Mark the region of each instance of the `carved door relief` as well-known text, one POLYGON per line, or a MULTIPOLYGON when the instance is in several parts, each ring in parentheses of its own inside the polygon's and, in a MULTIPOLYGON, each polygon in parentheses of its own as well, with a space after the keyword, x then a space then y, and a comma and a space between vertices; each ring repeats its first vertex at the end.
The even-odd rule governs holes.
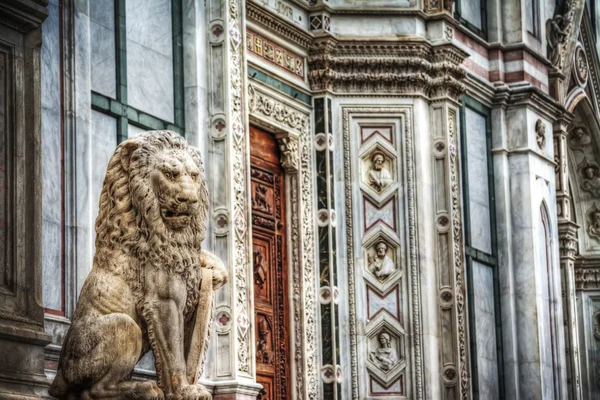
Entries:
POLYGON ((257 382, 264 386, 260 398, 265 400, 286 399, 289 392, 289 351, 288 320, 286 310, 288 309, 285 221, 284 174, 280 164, 278 147, 275 137, 259 129, 251 127, 251 156, 252 240, 253 277, 254 293, 256 370, 257 382))

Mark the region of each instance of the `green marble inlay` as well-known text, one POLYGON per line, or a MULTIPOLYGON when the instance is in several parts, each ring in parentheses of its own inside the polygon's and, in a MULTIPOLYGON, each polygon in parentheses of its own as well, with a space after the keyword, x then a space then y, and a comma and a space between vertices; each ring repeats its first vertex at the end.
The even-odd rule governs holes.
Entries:
POLYGON ((311 96, 299 91, 291 86, 286 84, 281 81, 254 68, 248 65, 248 76, 253 79, 255 79, 284 93, 308 105, 311 105, 311 96))

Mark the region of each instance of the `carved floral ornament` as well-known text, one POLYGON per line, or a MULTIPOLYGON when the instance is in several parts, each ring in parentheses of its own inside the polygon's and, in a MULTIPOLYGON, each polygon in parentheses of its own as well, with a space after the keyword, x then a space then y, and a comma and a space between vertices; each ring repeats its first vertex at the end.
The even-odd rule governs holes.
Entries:
POLYGON ((294 131, 297 133, 306 132, 309 125, 309 118, 307 114, 302 113, 290 106, 274 98, 263 93, 253 85, 249 85, 248 89, 249 101, 249 109, 250 113, 258 115, 294 131))

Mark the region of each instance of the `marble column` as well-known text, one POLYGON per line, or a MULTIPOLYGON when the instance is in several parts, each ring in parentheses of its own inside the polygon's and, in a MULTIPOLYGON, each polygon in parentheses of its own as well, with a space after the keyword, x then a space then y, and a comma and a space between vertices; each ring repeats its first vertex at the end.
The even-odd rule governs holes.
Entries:
POLYGON ((567 140, 568 133, 567 129, 572 120, 571 115, 564 113, 554 124, 554 148, 556 167, 556 189, 558 220, 558 227, 560 258, 561 285, 563 305, 565 344, 565 352, 567 360, 567 382, 570 399, 582 399, 582 393, 578 341, 577 304, 575 289, 575 263, 578 245, 577 240, 577 233, 579 225, 575 223, 571 214, 571 197, 569 191, 569 170, 567 140))
POLYGON ((0 2, 0 119, 0 226, 0 399, 27 399, 40 398, 48 384, 44 372, 44 346, 50 342, 51 336, 44 332, 44 315, 41 292, 42 288, 41 239, 42 214, 41 133, 40 54, 42 36, 41 25, 47 15, 47 0, 11 0, 0 2))

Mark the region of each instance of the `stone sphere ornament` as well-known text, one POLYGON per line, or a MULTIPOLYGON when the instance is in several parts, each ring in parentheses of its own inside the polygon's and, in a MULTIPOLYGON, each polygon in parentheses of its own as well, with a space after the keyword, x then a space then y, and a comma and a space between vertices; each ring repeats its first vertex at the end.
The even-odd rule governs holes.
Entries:
POLYGON ((208 210, 208 192, 199 150, 191 146, 177 133, 169 131, 148 131, 121 143, 116 149, 109 162, 99 202, 99 212, 96 222, 96 250, 91 271, 83 286, 69 331, 64 340, 56 376, 50 390, 51 395, 60 399, 159 399, 180 400, 211 399, 210 393, 197 382, 203 371, 213 314, 213 292, 227 281, 228 274, 223 264, 216 256, 200 249, 205 236, 208 210), (154 353, 157 381, 135 381, 127 379, 140 358, 149 351, 154 353))

